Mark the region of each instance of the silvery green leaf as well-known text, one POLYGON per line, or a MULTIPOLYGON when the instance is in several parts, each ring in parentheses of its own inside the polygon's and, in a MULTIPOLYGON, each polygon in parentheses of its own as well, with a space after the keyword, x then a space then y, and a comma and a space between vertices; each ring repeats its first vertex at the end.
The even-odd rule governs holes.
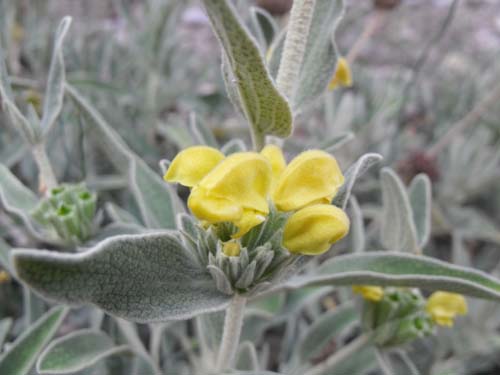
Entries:
POLYGON ((459 231, 464 238, 476 239, 480 239, 497 243, 500 243, 500 230, 493 222, 493 221, 473 207, 465 207, 451 206, 447 208, 447 217, 454 231, 459 231))
POLYGON ((226 67, 231 73, 227 82, 231 87, 227 90, 234 93, 233 100, 237 101, 244 114, 251 126, 254 137, 260 141, 267 135, 272 135, 283 137, 290 135, 292 128, 292 114, 287 101, 276 88, 266 68, 257 45, 239 19, 231 3, 226 0, 203 0, 205 7, 212 26, 223 48, 226 67))
POLYGON ((179 213, 176 218, 178 231, 179 230, 187 234, 193 238, 193 239, 197 239, 200 232, 197 224, 192 216, 185 213, 179 213))
POLYGON ((224 271, 223 271, 219 268, 216 266, 212 265, 208 265, 207 268, 213 279, 218 290, 225 294, 226 295, 230 295, 234 294, 234 292, 230 282, 227 277, 224 271))
MULTIPOLYGON (((321 372, 316 375, 333 375, 350 374, 354 375, 370 373, 377 365, 373 347, 366 346, 339 362, 334 365, 336 366, 328 366, 321 372)), ((410 375, 409 373, 404 375, 410 375)))
POLYGON ((236 282, 235 285, 238 288, 248 288, 256 278, 255 275, 256 268, 257 262, 253 261, 244 269, 242 274, 236 282))
POLYGON ((334 152, 338 149, 354 139, 355 137, 353 133, 352 132, 348 132, 333 137, 321 143, 319 147, 318 148, 322 149, 327 152, 329 153, 333 153, 334 152))
POLYGON ((290 288, 294 289, 314 285, 333 285, 337 286, 354 285, 369 285, 415 287, 432 290, 448 291, 485 299, 500 301, 500 280, 480 271, 470 268, 461 267, 429 257, 396 252, 370 252, 372 253, 342 255, 329 259, 309 274, 300 275, 296 276, 275 289, 290 288))
POLYGON ((152 322, 187 319, 202 313, 223 309, 227 306, 228 297, 218 291, 211 277, 206 271, 201 269, 188 257, 175 232, 166 231, 152 234, 118 236, 109 238, 88 251, 78 254, 66 254, 40 250, 21 249, 13 251, 12 258, 18 277, 38 293, 47 298, 70 304, 92 304, 113 315, 137 322, 152 322))
POLYGON ((278 73, 279 67, 281 60, 281 56, 283 51, 285 38, 286 38, 286 28, 284 28, 274 39, 272 43, 269 47, 266 53, 266 62, 270 73, 273 78, 276 78, 278 73))
POLYGON ((72 18, 68 16, 63 18, 58 27, 55 37, 52 58, 48 78, 43 109, 43 116, 41 122, 41 126, 45 135, 51 129, 63 107, 65 75, 65 67, 63 53, 63 42, 71 23, 72 18))
POLYGON ((221 151, 223 154, 227 156, 233 153, 246 151, 247 149, 245 144, 242 139, 237 138, 233 139, 232 139, 222 146, 221 151))
POLYGON ((231 370, 227 370, 216 374, 219 375, 285 375, 276 372, 266 371, 247 371, 231 370))
POLYGON ((224 324, 225 314, 224 312, 214 312, 216 313, 203 314, 196 317, 197 337, 199 337, 201 345, 207 350, 211 351, 212 353, 216 353, 219 347, 221 342, 224 324))
POLYGON ((351 223, 349 232, 350 232, 351 251, 355 253, 360 253, 365 250, 366 240, 365 230, 364 226, 363 215, 356 198, 352 195, 350 199, 349 211, 349 215, 351 223))
POLYGON ((128 234, 140 234, 148 232, 147 229, 139 225, 135 224, 115 223, 111 223, 99 229, 94 236, 90 240, 85 243, 85 246, 92 246, 110 237, 128 234))
POLYGON ((407 354, 403 350, 387 351, 382 351, 381 349, 377 349, 378 353, 377 359, 384 361, 389 365, 392 371, 396 374, 403 374, 420 375, 421 373, 416 366, 411 360, 407 354))
POLYGON ((0 266, 7 270, 11 270, 9 259, 10 247, 1 237, 0 240, 0 266))
POLYGON ((412 211, 406 190, 402 182, 393 170, 384 167, 381 172, 382 197, 383 205, 383 214, 381 226, 381 231, 382 241, 386 249, 395 249, 406 252, 417 253, 421 251, 417 241, 417 234, 412 211))
POLYGON ((130 186, 141 212, 143 220, 148 228, 155 229, 170 229, 175 228, 175 209, 171 198, 174 194, 171 190, 170 186, 148 167, 143 161, 136 157, 131 159, 129 172, 130 182, 130 186))
POLYGON ((111 202, 105 202, 105 211, 110 217, 113 222, 125 224, 132 224, 139 225, 141 224, 137 218, 136 218, 129 212, 117 205, 111 202))
POLYGON ((92 128, 95 138, 114 166, 129 177, 132 185, 132 191, 147 225, 153 228, 170 229, 175 228, 175 218, 176 212, 181 206, 179 199, 169 186, 136 155, 129 148, 114 129, 108 124, 97 110, 71 86, 66 84, 66 91, 74 101, 77 106, 89 119, 88 123, 92 128))
POLYGON ((340 188, 333 200, 333 204, 345 210, 355 182, 361 176, 370 168, 377 163, 382 160, 382 156, 380 154, 372 153, 367 153, 362 156, 352 165, 348 169, 344 174, 345 180, 344 184, 340 188))
POLYGON ((337 62, 337 50, 334 41, 334 33, 337 26, 344 13, 344 5, 342 0, 316 0, 312 19, 298 83, 294 97, 292 106, 294 111, 303 109, 306 106, 311 103, 320 95, 325 92, 328 85, 334 73, 337 62))
POLYGON ((13 321, 12 318, 5 318, 1 320, 0 321, 0 353, 3 346, 3 345, 12 326, 13 321))
POLYGON ((20 335, 9 349, 0 356, 0 374, 19 375, 24 375, 28 374, 34 364, 39 353, 54 335, 69 309, 59 306, 51 309, 36 322, 20 335))
POLYGON ((239 351, 237 356, 236 365, 235 367, 239 370, 250 371, 259 370, 259 365, 257 353, 256 349, 253 343, 249 341, 245 341, 240 344, 239 351))
POLYGON ((432 197, 431 182, 428 176, 424 174, 418 174, 412 181, 408 189, 409 199, 413 215, 413 220, 415 224, 418 244, 421 249, 426 245, 429 239, 431 228, 431 215, 432 197))
POLYGON ((350 325, 358 319, 358 315, 356 310, 353 306, 350 305, 346 306, 341 306, 322 315, 310 326, 298 344, 298 352, 301 362, 308 362, 319 355, 324 348, 338 335, 350 325))
POLYGON ((37 361, 36 368, 39 374, 66 374, 80 371, 94 365, 101 360, 113 355, 130 351, 129 346, 115 346, 111 338, 104 333, 99 331, 85 329, 72 332, 51 342, 47 347, 40 355, 37 361))
POLYGON ((14 174, 10 172, 10 170, 2 164, 0 164, 0 201, 7 211, 19 216, 27 225, 31 226, 30 213, 38 204, 38 200, 35 194, 20 182, 14 174))
POLYGON ((15 103, 5 63, 5 56, 2 48, 0 45, 0 97, 3 108, 9 116, 10 120, 19 132, 23 138, 27 140, 30 144, 34 144, 39 141, 40 135, 40 129, 35 128, 19 110, 15 103))
POLYGON ((198 118, 195 113, 191 113, 189 119, 189 128, 194 137, 196 143, 216 148, 218 148, 217 142, 212 132, 203 121, 198 118))
POLYGON ((265 54, 268 48, 271 44, 274 38, 278 31, 278 26, 272 16, 265 10, 261 8, 255 7, 250 7, 250 20, 252 25, 252 29, 258 41, 259 46, 261 47, 261 51, 265 54))

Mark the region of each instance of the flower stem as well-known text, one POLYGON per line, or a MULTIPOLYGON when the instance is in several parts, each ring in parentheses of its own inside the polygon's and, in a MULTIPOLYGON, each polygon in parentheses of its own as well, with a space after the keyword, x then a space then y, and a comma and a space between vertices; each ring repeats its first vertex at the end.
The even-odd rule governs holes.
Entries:
POLYGON ((315 6, 315 0, 294 0, 292 8, 282 56, 277 76, 277 86, 280 92, 286 97, 292 99, 294 89, 300 72, 308 38, 309 31, 315 6))
POLYGON ((304 375, 318 375, 323 374, 326 370, 330 371, 336 366, 344 360, 357 352, 367 344, 369 343, 370 339, 370 335, 363 334, 359 336, 355 339, 337 351, 325 361, 318 364, 305 373, 304 375))
POLYGON ((217 366, 218 371, 220 371, 232 367, 237 350, 243 323, 244 312, 246 303, 246 298, 240 295, 235 294, 227 310, 226 311, 223 334, 219 351, 217 366))
POLYGON ((32 153, 36 163, 39 169, 39 187, 40 191, 49 191, 57 186, 57 180, 53 171, 50 161, 46 152, 44 142, 40 142, 32 146, 32 153))

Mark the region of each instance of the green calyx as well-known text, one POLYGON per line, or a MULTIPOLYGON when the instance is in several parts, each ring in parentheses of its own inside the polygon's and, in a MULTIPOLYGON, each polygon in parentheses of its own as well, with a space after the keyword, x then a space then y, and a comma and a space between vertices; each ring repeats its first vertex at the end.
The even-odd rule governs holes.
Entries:
POLYGON ((60 239, 67 244, 76 245, 82 243, 91 237, 94 227, 97 196, 89 191, 81 184, 64 184, 50 190, 48 196, 40 201, 38 205, 31 214, 34 220, 49 231, 54 233, 60 239))

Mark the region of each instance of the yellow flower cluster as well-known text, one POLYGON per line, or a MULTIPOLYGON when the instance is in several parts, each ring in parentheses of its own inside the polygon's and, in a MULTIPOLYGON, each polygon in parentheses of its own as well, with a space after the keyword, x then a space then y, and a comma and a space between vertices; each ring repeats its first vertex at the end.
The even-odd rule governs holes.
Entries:
POLYGON ((271 200, 279 211, 292 213, 284 227, 283 246, 293 253, 317 255, 327 251, 332 244, 346 235, 349 229, 349 219, 341 209, 329 204, 344 181, 342 173, 334 157, 320 150, 310 150, 299 155, 287 165, 281 149, 273 145, 268 145, 260 153, 252 152, 239 152, 226 157, 218 150, 205 146, 193 146, 182 151, 175 157, 163 178, 169 182, 177 182, 192 189, 187 203, 192 213, 200 220, 209 224, 224 222, 231 222, 239 229, 233 238, 239 238, 264 221, 269 213, 269 201, 271 200))

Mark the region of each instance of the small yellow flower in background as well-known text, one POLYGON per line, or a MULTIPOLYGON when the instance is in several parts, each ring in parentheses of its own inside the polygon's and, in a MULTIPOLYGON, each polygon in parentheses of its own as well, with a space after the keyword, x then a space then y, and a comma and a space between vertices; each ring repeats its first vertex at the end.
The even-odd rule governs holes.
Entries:
POLYGON ((328 90, 333 90, 340 86, 348 87, 352 86, 352 76, 350 67, 348 61, 344 57, 340 57, 337 62, 336 70, 328 86, 328 90))
POLYGON ((1 272, 0 270, 0 284, 4 283, 10 280, 10 276, 9 275, 7 272, 2 270, 1 272))
POLYGON ((467 314, 467 303, 464 297, 460 294, 447 292, 438 291, 431 294, 427 302, 426 310, 436 324, 449 327, 453 326, 456 315, 463 315, 467 314))
POLYGON ((326 152, 318 150, 310 150, 302 153, 293 159, 280 175, 273 193, 273 200, 277 208, 281 211, 294 211, 309 205, 320 203, 330 203, 339 188, 344 182, 344 178, 335 158, 326 152))
POLYGON ((354 285, 352 288, 353 292, 361 295, 364 299, 376 302, 380 301, 383 297, 384 296, 384 292, 383 288, 378 286, 364 285, 354 285))
POLYGON ((222 249, 223 253, 227 256, 239 256, 240 254, 241 248, 239 243, 234 241, 228 241, 223 244, 223 248, 222 249))
POLYGON ((327 204, 318 204, 303 208, 292 215, 285 224, 283 236, 283 246, 288 249, 291 253, 298 253, 306 255, 319 255, 327 251, 333 243, 337 242, 347 234, 349 229, 349 220, 344 211, 335 206, 327 204))

